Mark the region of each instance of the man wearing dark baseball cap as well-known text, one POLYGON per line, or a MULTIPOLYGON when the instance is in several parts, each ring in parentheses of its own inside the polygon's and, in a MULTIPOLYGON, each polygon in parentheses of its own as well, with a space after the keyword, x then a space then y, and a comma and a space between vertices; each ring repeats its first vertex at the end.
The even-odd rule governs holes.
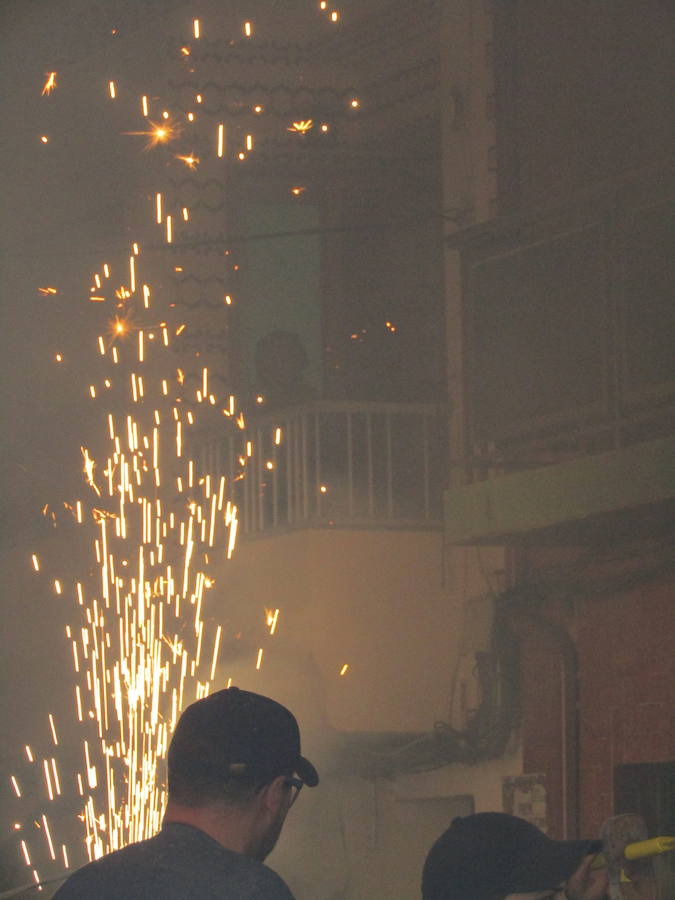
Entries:
POLYGON ((593 857, 602 847, 601 841, 554 841, 526 820, 503 813, 485 812, 455 819, 429 851, 423 870, 422 887, 423 900, 604 900, 609 886, 606 869, 591 869, 593 857))
POLYGON ((213 694, 188 706, 178 721, 168 753, 168 802, 161 831, 150 839, 130 845, 81 868, 55 893, 58 900, 86 898, 101 900, 241 900, 293 900, 292 893, 280 877, 262 863, 275 845, 287 814, 303 785, 314 787, 319 779, 315 767, 302 756, 298 723, 290 711, 272 699, 232 687, 213 694))

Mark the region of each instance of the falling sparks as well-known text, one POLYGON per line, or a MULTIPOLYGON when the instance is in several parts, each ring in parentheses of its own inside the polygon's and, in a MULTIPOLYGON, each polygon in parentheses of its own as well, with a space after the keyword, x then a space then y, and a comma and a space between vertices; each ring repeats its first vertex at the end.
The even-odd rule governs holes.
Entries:
MULTIPOLYGON (((81 448, 85 495, 62 504, 89 545, 92 577, 63 569, 49 573, 49 561, 32 554, 30 564, 60 608, 70 600, 75 617, 64 627, 73 674, 72 713, 81 732, 79 772, 64 771, 60 742, 72 734, 60 715, 47 714, 49 731, 21 753, 21 764, 38 777, 42 799, 54 804, 47 813, 34 813, 33 824, 41 841, 21 840, 22 857, 38 882, 39 855, 70 867, 68 848, 59 840, 56 810, 61 793, 76 787, 87 852, 91 860, 158 831, 167 799, 161 765, 180 711, 197 697, 206 696, 217 676, 225 646, 223 627, 204 613, 215 580, 210 567, 233 557, 239 528, 238 508, 228 495, 231 485, 244 476, 243 468, 231 476, 203 470, 192 446, 191 433, 201 433, 209 408, 223 428, 221 412, 227 416, 242 459, 257 461, 263 442, 246 441, 246 423, 233 398, 217 397, 218 378, 201 364, 200 371, 175 369, 174 344, 195 339, 191 319, 186 323, 160 308, 177 306, 162 297, 161 283, 149 283, 145 265, 148 245, 176 242, 175 251, 192 226, 186 201, 151 186, 146 193, 146 219, 161 227, 159 240, 135 243, 109 265, 100 261, 85 287, 87 301, 99 303, 103 321, 91 340, 97 363, 84 385, 105 429, 81 448)), ((192 94, 182 110, 146 93, 132 101, 134 116, 146 130, 123 132, 146 138, 146 150, 177 139, 196 118, 190 107, 205 102, 202 94, 192 94)), ((215 125, 215 157, 245 160, 261 144, 258 136, 211 120, 210 132, 192 145, 206 161, 212 161, 215 125)), ((193 171, 201 162, 186 140, 176 153, 158 151, 159 158, 175 173, 174 158, 193 171)), ((126 82, 107 81, 107 91, 118 112, 124 108, 126 82)), ((277 427, 270 455, 259 462, 273 472, 283 431, 277 427)), ((268 635, 277 636, 280 609, 264 610, 268 635)), ((314 127, 313 119, 297 119, 287 130, 303 135, 314 127)), ((23 774, 18 768, 10 780, 16 798, 22 798, 23 774)), ((188 254, 181 258, 182 284, 193 277, 188 254)), ((48 95, 56 86, 56 72, 49 72, 41 94, 48 95)), ((191 24, 194 40, 203 38, 203 23, 194 18, 191 24)), ((181 50, 187 69, 196 63, 188 45, 181 50)), ((232 294, 216 294, 217 303, 232 306, 232 294)), ((262 669, 264 647, 258 648, 254 669, 262 669)), ((44 297, 58 294, 55 286, 37 288, 44 297)), ((241 25, 245 38, 253 37, 253 22, 241 25)), ((259 116, 265 108, 258 104, 246 108, 259 116)), ((297 184, 290 189, 297 197, 306 187, 297 184)), ((107 105, 100 82, 97 101, 107 105)), ((63 362, 62 354, 51 352, 50 359, 63 362)))
POLYGON ((349 664, 345 663, 341 668, 339 673, 341 677, 342 676, 343 676, 348 672, 349 668, 349 664))

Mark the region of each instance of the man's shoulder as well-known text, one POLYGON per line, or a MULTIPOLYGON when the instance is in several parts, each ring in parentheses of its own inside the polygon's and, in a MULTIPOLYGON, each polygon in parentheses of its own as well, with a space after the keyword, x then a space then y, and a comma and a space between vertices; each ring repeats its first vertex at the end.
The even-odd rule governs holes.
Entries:
POLYGON ((222 847, 202 832, 188 827, 165 829, 153 838, 124 848, 86 865, 72 876, 56 893, 54 900, 79 900, 84 897, 105 900, 153 900, 160 897, 164 900, 187 900, 198 897, 208 900, 293 900, 293 896, 283 880, 263 863, 222 847))

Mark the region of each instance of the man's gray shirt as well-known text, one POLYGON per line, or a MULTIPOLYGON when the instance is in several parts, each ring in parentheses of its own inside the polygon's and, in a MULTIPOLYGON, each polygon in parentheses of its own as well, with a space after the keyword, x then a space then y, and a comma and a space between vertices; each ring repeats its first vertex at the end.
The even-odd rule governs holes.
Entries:
POLYGON ((125 847, 85 866, 70 877, 54 896, 54 900, 180 900, 204 900, 294 900, 290 890, 279 876, 261 862, 225 848, 198 828, 178 823, 168 823, 155 837, 125 847))

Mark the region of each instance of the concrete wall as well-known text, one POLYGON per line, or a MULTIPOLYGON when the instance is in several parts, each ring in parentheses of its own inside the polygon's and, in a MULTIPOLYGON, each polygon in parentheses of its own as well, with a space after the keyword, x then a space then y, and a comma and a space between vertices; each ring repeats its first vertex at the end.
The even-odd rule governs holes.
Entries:
MULTIPOLYGON (((247 623, 239 643, 236 672, 251 685, 264 680, 267 665, 279 666, 281 658, 293 661, 293 677, 311 680, 322 704, 327 726, 340 731, 428 731, 436 719, 447 719, 454 652, 457 641, 458 619, 442 582, 441 536, 434 532, 314 529, 243 541, 223 572, 222 609, 213 612, 225 619, 247 623), (275 636, 259 628, 266 608, 281 610, 275 636), (263 665, 258 673, 254 667, 259 647, 264 647, 263 665), (345 663, 350 667, 344 676, 339 675, 345 663)), ((227 661, 227 648, 221 656, 221 677, 228 677, 236 671, 227 661)))

